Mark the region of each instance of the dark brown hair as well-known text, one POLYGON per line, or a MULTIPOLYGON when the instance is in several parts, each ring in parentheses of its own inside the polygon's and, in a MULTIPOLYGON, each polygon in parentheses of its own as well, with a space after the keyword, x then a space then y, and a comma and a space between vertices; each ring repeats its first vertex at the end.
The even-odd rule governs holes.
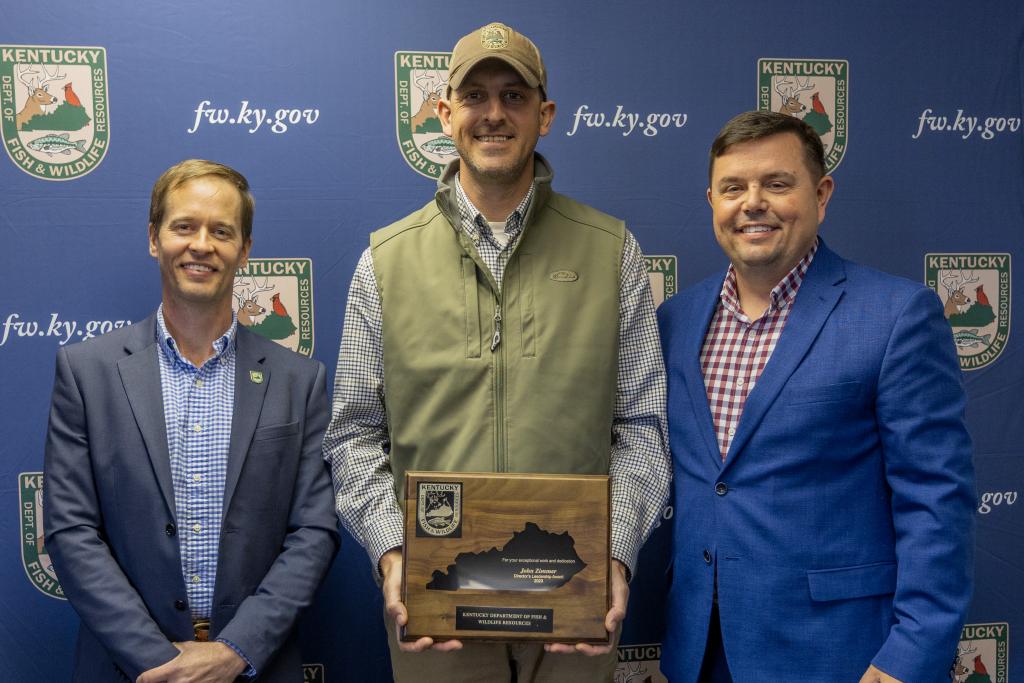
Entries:
POLYGON ((798 137, 803 147, 806 164, 815 182, 825 175, 824 149, 820 137, 812 127, 799 118, 775 112, 749 111, 740 114, 728 121, 718 134, 710 148, 708 173, 710 183, 715 160, 722 155, 733 145, 760 139, 777 134, 792 133, 798 137))

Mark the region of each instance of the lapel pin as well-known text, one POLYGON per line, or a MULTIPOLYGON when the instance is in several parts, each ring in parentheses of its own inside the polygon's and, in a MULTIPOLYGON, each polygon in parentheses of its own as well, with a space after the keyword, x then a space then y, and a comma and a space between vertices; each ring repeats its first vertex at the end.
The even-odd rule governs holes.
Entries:
POLYGON ((257 384, 261 384, 264 380, 264 376, 262 371, 254 370, 250 370, 249 373, 250 379, 253 383, 257 384))

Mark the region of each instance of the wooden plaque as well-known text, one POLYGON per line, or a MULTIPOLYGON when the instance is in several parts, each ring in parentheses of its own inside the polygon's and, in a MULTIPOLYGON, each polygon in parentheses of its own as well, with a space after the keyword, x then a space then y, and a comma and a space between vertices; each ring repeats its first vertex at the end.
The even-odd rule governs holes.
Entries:
POLYGON ((609 643, 604 621, 610 605, 610 496, 608 475, 560 475, 477 473, 407 472, 405 494, 405 534, 402 595, 409 617, 401 639, 410 641, 427 635, 435 639, 609 643))

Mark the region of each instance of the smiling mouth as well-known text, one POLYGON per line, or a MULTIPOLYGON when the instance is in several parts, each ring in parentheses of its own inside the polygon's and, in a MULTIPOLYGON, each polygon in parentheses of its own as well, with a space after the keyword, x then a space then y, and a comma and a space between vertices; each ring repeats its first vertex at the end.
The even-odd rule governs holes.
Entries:
POLYGON ((213 267, 204 264, 192 263, 187 263, 180 266, 185 270, 190 272, 203 273, 211 273, 216 271, 213 267))
POLYGON ((777 229, 776 227, 764 224, 756 224, 738 227, 734 231, 744 234, 752 235, 757 234, 765 234, 777 229))
POLYGON ((479 135, 475 136, 478 141, 485 142, 506 142, 512 139, 512 136, 506 135, 479 135))

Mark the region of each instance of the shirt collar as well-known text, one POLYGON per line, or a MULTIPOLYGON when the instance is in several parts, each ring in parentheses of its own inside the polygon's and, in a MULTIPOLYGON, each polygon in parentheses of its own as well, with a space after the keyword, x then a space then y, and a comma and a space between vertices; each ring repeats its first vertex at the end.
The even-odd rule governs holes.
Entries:
MULTIPOLYGON (((811 264, 818 249, 819 241, 816 239, 808 252, 780 281, 770 292, 769 296, 770 302, 765 315, 776 313, 790 306, 794 300, 804 277, 811 264)), ((730 263, 720 294, 721 305, 735 316, 745 321, 747 319, 741 308, 739 303, 736 279, 736 273, 734 267, 730 263)))
MULTIPOLYGON (((166 357, 173 363, 182 363, 188 366, 195 367, 191 362, 186 359, 179 353, 176 342, 166 326, 161 304, 158 309, 156 331, 157 341, 166 357)), ((232 311, 232 320, 227 330, 217 339, 213 343, 214 355, 203 364, 222 359, 226 360, 235 349, 235 340, 237 329, 237 315, 232 311)))
MULTIPOLYGON (((461 184, 460 175, 456 174, 454 178, 458 205, 463 229, 474 242, 479 239, 481 231, 486 231, 489 235, 490 229, 485 218, 467 196, 461 184)), ((509 244, 516 238, 521 230, 524 219, 534 196, 534 185, 532 182, 529 189, 514 211, 505 220, 505 231, 509 238, 509 244)))

